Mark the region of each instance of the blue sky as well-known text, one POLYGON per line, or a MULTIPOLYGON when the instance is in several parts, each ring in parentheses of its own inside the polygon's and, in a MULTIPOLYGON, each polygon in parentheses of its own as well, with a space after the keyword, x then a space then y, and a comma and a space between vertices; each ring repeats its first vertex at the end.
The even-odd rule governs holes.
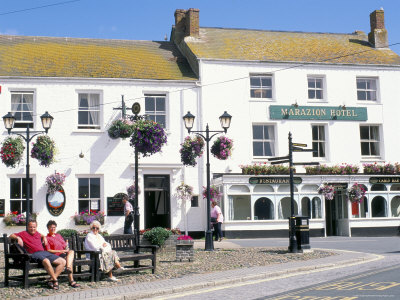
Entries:
POLYGON ((144 40, 163 40, 165 35, 170 36, 171 28, 174 22, 174 11, 178 8, 187 9, 192 7, 200 9, 200 26, 209 27, 244 28, 270 30, 319 32, 350 33, 359 30, 369 33, 369 14, 374 10, 383 7, 385 11, 385 23, 388 33, 390 44, 399 43, 390 48, 400 55, 400 1, 396 0, 245 0, 203 0, 199 1, 183 0, 149 0, 145 1, 123 0, 2 0, 0 10, 0 33, 21 35, 121 39, 144 40), (42 8, 30 9, 41 6, 47 6, 42 8))

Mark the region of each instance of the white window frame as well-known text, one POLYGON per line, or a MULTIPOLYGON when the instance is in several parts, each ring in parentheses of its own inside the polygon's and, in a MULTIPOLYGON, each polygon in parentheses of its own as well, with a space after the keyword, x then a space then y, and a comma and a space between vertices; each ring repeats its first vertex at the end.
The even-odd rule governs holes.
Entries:
POLYGON ((78 175, 77 178, 77 196, 78 200, 77 205, 77 209, 78 213, 80 213, 79 208, 79 201, 89 201, 89 209, 92 209, 92 201, 98 201, 98 210, 100 211, 105 210, 105 208, 103 204, 103 197, 104 199, 103 193, 104 183, 103 176, 101 175, 78 175), (90 181, 89 184, 89 197, 87 198, 80 198, 79 195, 79 179, 90 179, 88 180, 95 179, 99 179, 100 181, 100 197, 98 198, 90 198, 90 181))
POLYGON ((94 90, 77 90, 77 98, 78 102, 77 105, 78 109, 77 120, 77 128, 79 131, 86 130, 92 131, 95 130, 100 130, 102 129, 103 119, 103 96, 102 91, 94 90), (80 107, 80 95, 83 94, 88 94, 89 99, 91 95, 98 95, 99 99, 99 109, 97 110, 95 109, 91 110, 89 109, 85 110, 81 110, 80 107), (88 112, 93 111, 97 111, 98 113, 98 124, 79 124, 79 112, 82 112, 80 111, 88 112))
MULTIPOLYGON (((266 101, 270 101, 274 100, 274 76, 271 74, 265 73, 267 74, 255 74, 255 73, 249 75, 249 84, 250 98, 251 100, 266 101), (271 86, 267 86, 266 84, 265 88, 260 81, 260 86, 254 86, 251 84, 251 80, 255 78, 259 78, 261 82, 262 77, 263 78, 267 78, 271 80, 271 86), (264 91, 262 90, 270 91, 271 93, 271 97, 252 97, 252 91, 255 90, 259 90, 264 91)), ((262 94, 263 93, 259 94, 262 95, 262 94)))
MULTIPOLYGON (((277 128, 276 124, 270 123, 253 123, 251 127, 251 133, 252 141, 251 139, 252 145, 252 154, 253 158, 257 159, 258 158, 262 158, 276 156, 277 140, 277 128), (254 134, 253 127, 255 126, 272 126, 273 128, 274 135, 273 146, 272 148, 273 152, 271 156, 261 155, 263 156, 258 156, 254 155, 254 143, 255 141, 267 142, 271 142, 270 140, 266 140, 263 138, 262 140, 258 139, 255 140, 253 137, 253 132, 254 134)), ((265 150, 263 145, 263 154, 265 154, 265 150)))
POLYGON ((320 143, 324 143, 325 145, 325 156, 314 156, 314 151, 312 154, 313 159, 326 160, 328 156, 328 135, 327 128, 326 124, 319 124, 315 123, 317 124, 311 124, 311 143, 312 147, 310 148, 313 148, 313 143, 315 142, 320 143), (313 133, 313 127, 316 126, 323 127, 324 130, 325 140, 320 140, 319 138, 316 140, 314 140, 313 133))
MULTIPOLYGON (((26 176, 21 177, 17 176, 12 176, 10 177, 9 178, 9 204, 8 202, 9 207, 9 211, 11 211, 11 201, 18 201, 22 202, 20 204, 21 212, 19 213, 25 212, 22 210, 23 204, 23 202, 27 200, 26 199, 23 195, 22 190, 23 192, 23 180, 26 179, 26 176), (11 180, 13 180, 14 179, 19 179, 21 183, 21 191, 20 189, 21 198, 13 198, 11 194, 11 180)), ((34 200, 33 202, 34 196, 33 196, 35 189, 35 180, 34 176, 30 175, 30 178, 32 183, 30 189, 31 187, 32 193, 30 198, 30 202, 31 206, 30 207, 32 212, 35 212, 33 207, 34 205, 34 200)))
POLYGON ((35 123, 36 115, 36 90, 34 89, 13 89, 11 90, 10 91, 10 110, 14 117, 15 117, 15 113, 18 112, 12 109, 12 96, 16 94, 23 95, 31 94, 32 96, 32 111, 30 111, 32 115, 32 121, 29 121, 15 120, 15 130, 25 130, 26 126, 20 127, 16 124, 33 124, 29 127, 34 129, 35 127, 36 121, 35 123))
POLYGON ((379 102, 379 83, 378 78, 374 77, 357 77, 356 80, 357 100, 358 101, 365 103, 366 102, 376 103, 379 102), (369 82, 374 81, 375 83, 375 89, 371 87, 370 88, 360 89, 359 90, 358 85, 359 81, 367 81, 365 82, 371 81, 369 82), (365 95, 370 95, 370 93, 375 93, 375 99, 359 99, 358 93, 361 92, 365 93, 365 95))
MULTIPOLYGON (((378 159, 382 157, 382 126, 379 124, 364 124, 359 126, 360 134, 360 149, 361 157, 364 159, 378 159), (362 142, 366 142, 370 143, 374 142, 378 142, 379 145, 378 146, 379 154, 377 155, 366 155, 362 154, 362 150, 361 143, 364 143, 362 142), (361 127, 368 127, 370 132, 371 127, 378 127, 379 140, 371 139, 365 140, 367 139, 361 139, 361 127)), ((371 147, 368 148, 371 150, 371 147)))
POLYGON ((325 102, 326 100, 326 83, 325 76, 315 75, 308 75, 307 78, 307 98, 309 102, 325 102), (315 92, 315 96, 316 95, 316 91, 321 91, 322 95, 322 98, 310 98, 309 96, 309 92, 310 90, 315 92), (321 81, 321 88, 317 88, 316 85, 316 80, 321 81), (309 87, 310 81, 311 80, 313 80, 314 84, 314 87, 309 87))
POLYGON ((144 102, 145 114, 148 115, 157 116, 165 116, 165 124, 164 129, 168 130, 169 126, 169 119, 168 121, 169 110, 167 93, 155 93, 147 92, 149 93, 144 93, 144 102), (155 111, 147 111, 146 108, 146 98, 150 97, 149 98, 153 97, 155 98, 159 97, 163 97, 165 101, 165 111, 163 112, 160 111, 160 112, 157 111, 157 107, 155 107, 155 111))

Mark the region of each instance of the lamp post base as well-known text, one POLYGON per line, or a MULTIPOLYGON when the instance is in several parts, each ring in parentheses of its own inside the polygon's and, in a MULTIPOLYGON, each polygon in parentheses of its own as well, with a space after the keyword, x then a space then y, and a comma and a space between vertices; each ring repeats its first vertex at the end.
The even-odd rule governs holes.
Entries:
POLYGON ((294 217, 290 217, 289 220, 289 231, 290 235, 289 238, 289 242, 288 251, 291 253, 299 253, 297 240, 295 236, 295 219, 294 217))
POLYGON ((210 231, 206 231, 206 234, 205 239, 206 237, 205 244, 205 251, 213 251, 214 249, 214 245, 213 241, 212 232, 210 231))

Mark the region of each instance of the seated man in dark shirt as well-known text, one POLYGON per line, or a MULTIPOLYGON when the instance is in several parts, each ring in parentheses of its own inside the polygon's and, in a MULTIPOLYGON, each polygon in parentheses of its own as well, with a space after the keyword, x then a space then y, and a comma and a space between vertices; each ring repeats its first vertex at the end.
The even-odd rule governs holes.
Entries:
POLYGON ((42 238, 44 243, 46 246, 47 242, 46 237, 37 232, 37 222, 34 220, 30 220, 28 223, 28 231, 23 231, 15 234, 11 234, 9 238, 18 240, 18 244, 24 247, 28 253, 32 254, 31 258, 32 262, 41 263, 46 271, 50 275, 51 279, 48 283, 49 287, 56 290, 59 288, 57 278, 65 268, 66 262, 63 258, 53 254, 45 250, 42 243, 42 238), (54 265, 55 269, 51 266, 54 265))

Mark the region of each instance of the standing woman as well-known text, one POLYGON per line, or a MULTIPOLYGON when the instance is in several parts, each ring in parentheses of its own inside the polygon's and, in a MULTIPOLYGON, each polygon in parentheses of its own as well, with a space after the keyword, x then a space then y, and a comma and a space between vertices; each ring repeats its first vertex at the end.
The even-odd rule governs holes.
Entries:
POLYGON ((108 274, 108 281, 118 281, 118 279, 112 275, 112 271, 115 267, 117 270, 115 271, 119 272, 125 270, 125 268, 121 267, 116 251, 111 249, 111 245, 104 240, 103 235, 99 234, 100 230, 100 222, 94 220, 90 225, 91 232, 88 233, 85 239, 84 245, 86 250, 93 251, 101 251, 100 258, 100 270, 104 273, 108 274))
POLYGON ((124 234, 132 234, 132 224, 134 220, 133 212, 133 208, 132 204, 128 201, 128 197, 127 196, 123 196, 122 200, 124 205, 124 213, 125 217, 124 228, 124 234))
POLYGON ((61 257, 66 260, 66 267, 65 269, 68 275, 69 283, 70 287, 77 288, 81 286, 73 280, 73 269, 74 251, 68 249, 68 245, 64 239, 60 234, 56 233, 57 224, 54 220, 50 220, 47 224, 48 231, 47 240, 46 251, 61 257))
POLYGON ((215 241, 221 241, 223 240, 222 229, 223 217, 222 212, 216 201, 212 201, 211 206, 212 207, 211 214, 211 218, 215 218, 215 222, 213 222, 213 224, 215 235, 215 241))

